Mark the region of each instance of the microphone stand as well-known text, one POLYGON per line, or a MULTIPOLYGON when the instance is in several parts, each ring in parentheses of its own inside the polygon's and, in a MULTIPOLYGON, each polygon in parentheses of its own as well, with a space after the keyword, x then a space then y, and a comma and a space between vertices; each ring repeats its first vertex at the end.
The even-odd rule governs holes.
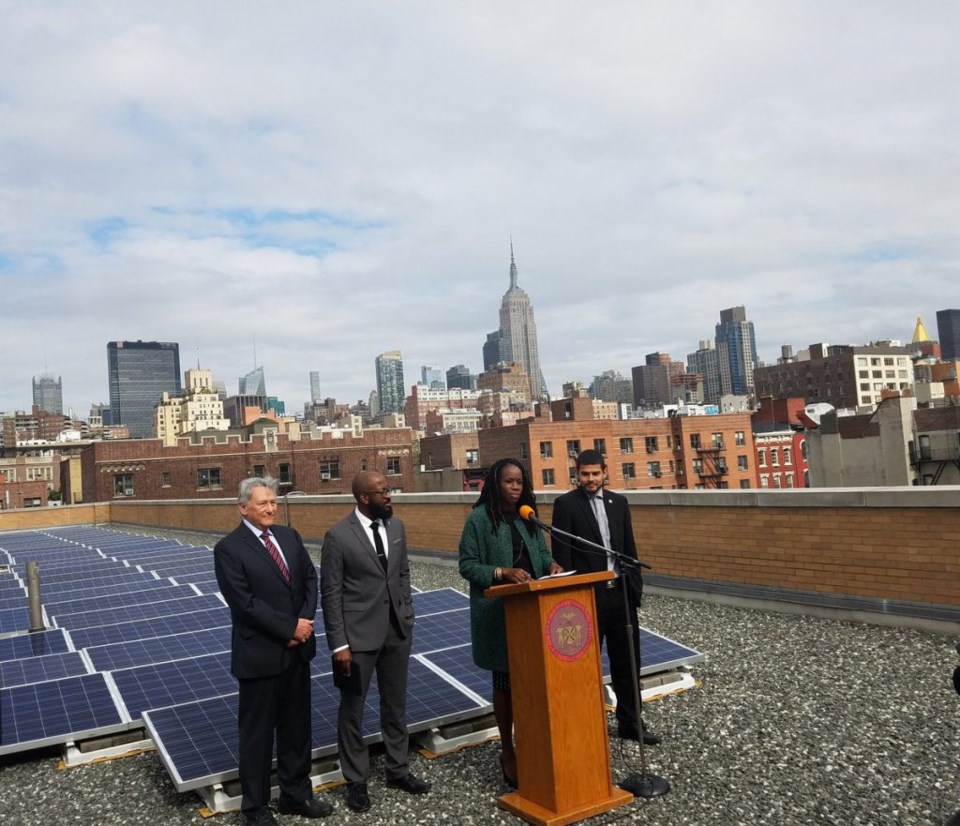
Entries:
MULTIPOLYGON (((641 769, 640 774, 631 774, 616 785, 639 798, 650 799, 667 794, 670 790, 670 784, 666 778, 648 773, 643 738, 642 705, 639 681, 639 671, 636 648, 634 644, 634 627, 633 622, 635 615, 631 608, 631 600, 627 579, 627 571, 632 572, 639 576, 639 567, 650 569, 649 565, 635 558, 582 538, 543 522, 535 517, 528 517, 529 521, 533 522, 552 535, 557 535, 576 542, 581 550, 616 560, 620 565, 622 571, 620 578, 623 595, 625 618, 625 629, 627 637, 632 680, 632 689, 637 718, 638 739, 641 769)), ((637 638, 639 646, 639 631, 637 638)))

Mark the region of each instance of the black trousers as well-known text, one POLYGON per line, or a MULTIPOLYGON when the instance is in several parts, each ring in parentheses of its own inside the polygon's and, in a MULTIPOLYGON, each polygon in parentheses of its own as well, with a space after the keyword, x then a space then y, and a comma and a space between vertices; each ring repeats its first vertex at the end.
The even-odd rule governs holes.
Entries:
POLYGON ((274 741, 276 745, 278 779, 281 797, 291 802, 305 801, 313 794, 310 781, 311 753, 310 665, 298 659, 278 675, 263 678, 239 680, 239 776, 242 792, 242 811, 247 812, 269 805, 271 786, 270 780, 274 741))
MULTIPOLYGON (((596 589, 596 595, 599 639, 602 647, 605 639, 611 671, 611 684, 617 699, 616 714, 618 722, 625 725, 638 725, 638 718, 634 703, 633 682, 628 638, 625 627, 626 621, 622 584, 618 579, 615 588, 607 588, 604 582, 596 589)), ((630 598, 633 632, 632 642, 637 660, 638 674, 640 665, 639 630, 635 602, 630 598)))

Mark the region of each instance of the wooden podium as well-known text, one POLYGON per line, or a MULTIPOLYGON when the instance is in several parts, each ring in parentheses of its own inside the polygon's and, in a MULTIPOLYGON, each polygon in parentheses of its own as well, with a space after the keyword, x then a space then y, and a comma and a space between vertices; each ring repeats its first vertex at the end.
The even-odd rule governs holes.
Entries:
POLYGON ((491 587, 484 596, 504 598, 506 617, 519 790, 499 797, 500 807, 531 823, 553 826, 573 823, 631 802, 634 796, 612 784, 596 617, 594 587, 597 582, 613 578, 613 573, 601 572, 491 587))

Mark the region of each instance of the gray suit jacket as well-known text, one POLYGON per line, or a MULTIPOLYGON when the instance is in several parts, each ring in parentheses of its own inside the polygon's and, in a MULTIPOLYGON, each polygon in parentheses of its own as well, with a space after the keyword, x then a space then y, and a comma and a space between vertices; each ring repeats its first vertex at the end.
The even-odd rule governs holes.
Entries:
POLYGON ((353 511, 329 529, 323 543, 321 559, 321 604, 327 642, 331 652, 347 644, 352 651, 377 651, 383 646, 390 623, 391 604, 397 620, 397 629, 404 639, 412 633, 414 619, 405 528, 398 517, 389 519, 386 530, 388 569, 385 574, 370 540, 353 511))

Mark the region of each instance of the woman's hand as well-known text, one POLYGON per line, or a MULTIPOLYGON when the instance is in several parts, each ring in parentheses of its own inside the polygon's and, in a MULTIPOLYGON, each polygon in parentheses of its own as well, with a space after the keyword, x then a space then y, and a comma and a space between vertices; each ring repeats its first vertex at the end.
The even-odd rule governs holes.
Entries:
POLYGON ((516 584, 528 582, 532 579, 531 575, 525 570, 521 568, 501 568, 501 577, 503 582, 518 583, 516 584))
POLYGON ((564 572, 564 568, 555 561, 551 561, 548 571, 549 575, 553 575, 564 572))

